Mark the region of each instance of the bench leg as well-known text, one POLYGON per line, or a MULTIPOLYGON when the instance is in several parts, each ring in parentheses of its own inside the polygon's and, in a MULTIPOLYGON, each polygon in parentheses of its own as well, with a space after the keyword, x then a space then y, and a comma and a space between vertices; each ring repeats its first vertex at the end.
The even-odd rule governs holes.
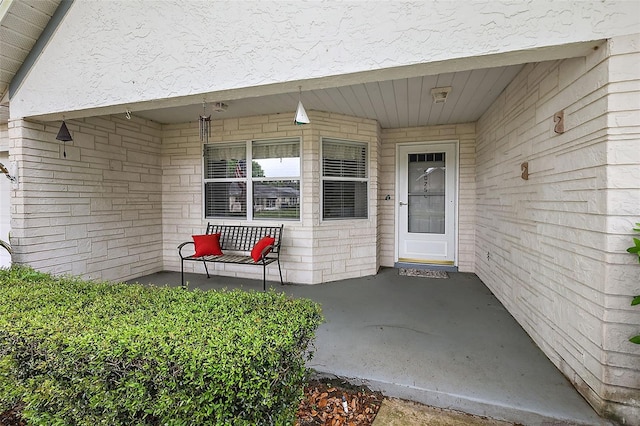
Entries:
POLYGON ((281 283, 281 285, 284 285, 283 281, 281 268, 279 259, 279 257, 277 261, 278 265, 279 271, 281 283))
POLYGON ((183 289, 186 289, 184 279, 184 259, 181 259, 181 285, 183 289))
POLYGON ((210 277, 207 266, 206 261, 203 260, 204 267, 207 275, 207 278, 211 278, 210 277))
POLYGON ((266 264, 263 264, 263 291, 266 291, 266 264))

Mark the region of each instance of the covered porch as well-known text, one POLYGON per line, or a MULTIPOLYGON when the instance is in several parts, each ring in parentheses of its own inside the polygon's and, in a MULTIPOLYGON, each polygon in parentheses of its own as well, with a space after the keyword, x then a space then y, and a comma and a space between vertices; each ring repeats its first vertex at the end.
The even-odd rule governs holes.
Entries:
MULTIPOLYGON (((639 213, 638 163, 638 57, 637 10, 632 3, 559 4, 554 15, 544 2, 522 10, 515 2, 508 13, 472 3, 413 2, 400 9, 392 1, 376 7, 308 3, 294 8, 276 1, 267 10, 214 1, 206 10, 175 1, 151 9, 142 2, 102 2, 99 10, 89 2, 50 2, 53 14, 39 44, 15 61, 0 104, 0 156, 16 179, 0 187, 0 198, 9 199, 13 261, 49 272, 116 281, 180 269, 175 246, 204 229, 208 220, 226 223, 286 223, 283 260, 286 282, 321 285, 317 288, 286 288, 349 301, 367 299, 349 297, 352 282, 378 281, 378 269, 407 261, 445 264, 482 281, 541 350, 600 414, 637 425, 640 352, 627 338, 637 332, 637 311, 628 304, 637 291, 638 264, 625 251, 639 213), (418 157, 444 153, 450 161, 444 240, 427 242, 447 248, 442 257, 417 258, 405 233, 409 191, 407 169, 416 144, 418 157), (322 175, 327 147, 355 145, 363 152, 350 198, 357 202, 358 214, 338 218, 325 216, 324 182, 336 177, 322 175), (233 169, 251 158, 296 158, 296 172, 248 176, 233 169), (216 197, 205 189, 243 184, 258 196, 268 180, 281 192, 272 196, 216 197), (207 175, 205 154, 229 148, 241 148, 241 156, 211 158, 228 161, 224 177, 207 175), (301 100, 308 109, 310 124, 294 125, 294 106, 301 100), (211 114, 211 138, 201 138, 197 118, 211 114), (55 138, 64 119, 74 139, 61 142, 55 138), (285 204, 294 216, 273 218, 272 210, 285 204), (273 145, 293 147, 285 156, 261 148, 273 145), (189 31, 169 34, 177 16, 189 31), (237 37, 250 27, 256 37, 237 37), (452 16, 458 17, 460 25, 450 26, 452 16), (447 91, 446 103, 435 98, 447 91)), ((431 293, 415 294, 408 286, 357 307, 349 306, 345 324, 359 324, 358 336, 367 335, 385 344, 388 351, 359 344, 377 357, 368 363, 355 361, 365 372, 378 371, 376 360, 413 358, 438 345, 445 351, 438 359, 390 374, 412 379, 461 369, 460 388, 487 381, 475 376, 512 377, 526 387, 521 371, 540 378, 536 370, 506 369, 515 356, 505 352, 492 369, 482 360, 468 367, 465 349, 479 342, 493 342, 492 352, 500 342, 468 329, 484 323, 472 317, 446 333, 456 344, 440 340, 435 323, 450 327, 477 309, 466 305, 464 294, 441 306, 431 293), (397 332, 410 343, 397 344, 397 332)), ((443 383, 431 389, 423 382, 405 384, 401 389, 427 388, 431 399, 467 401, 481 407, 493 388, 481 384, 461 396, 443 383)), ((0 25, 21 32, 25 1, 14 0, 0 21, 0 25)), ((255 272, 232 267, 216 270, 220 281, 255 278, 255 272)), ((518 389, 500 383, 495 390, 514 399, 518 389)), ((520 399, 533 401, 552 393, 544 389, 520 399)), ((347 335, 339 350, 359 342, 347 335)), ((322 362, 329 371, 339 361, 329 358, 322 362)), ((330 161, 353 161, 344 153, 330 161)), ((387 375, 369 380, 390 384, 387 375)))
MULTIPOLYGON (((448 408, 522 424, 609 424, 599 417, 562 374, 550 361, 476 275, 469 273, 448 273, 448 279, 402 276, 394 268, 382 268, 377 275, 332 282, 313 286, 268 284, 277 291, 283 291, 292 296, 308 298, 321 304, 325 321, 317 331, 313 358, 308 366, 322 375, 338 376, 383 392, 387 396, 403 398, 438 407, 448 408)), ((241 288, 250 291, 259 291, 263 287, 260 280, 218 276, 207 279, 205 274, 186 274, 190 289, 207 290, 241 288)), ((145 284, 180 286, 180 272, 160 272, 141 277, 134 281, 145 284)))

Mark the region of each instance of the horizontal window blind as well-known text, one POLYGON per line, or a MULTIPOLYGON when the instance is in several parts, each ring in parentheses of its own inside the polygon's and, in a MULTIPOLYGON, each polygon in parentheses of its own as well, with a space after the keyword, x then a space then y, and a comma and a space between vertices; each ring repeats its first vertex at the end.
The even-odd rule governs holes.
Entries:
POLYGON ((368 165, 367 144, 350 142, 331 139, 323 139, 322 146, 322 207, 323 219, 368 218, 368 177, 367 169, 368 165))
POLYGON ((246 217, 246 184, 242 182, 207 182, 205 185, 205 213, 206 217, 246 217))
POLYGON ((298 139, 283 139, 281 140, 274 140, 254 142, 252 145, 252 169, 254 178, 264 177, 265 178, 300 178, 300 143, 298 139))
POLYGON ((246 177, 246 149, 245 144, 226 145, 220 146, 212 144, 208 144, 204 146, 204 179, 234 178, 246 177))
POLYGON ((205 144, 203 169, 204 185, 204 209, 206 218, 225 217, 256 219, 276 218, 281 219, 300 219, 300 139, 294 138, 269 140, 218 144, 205 144))
POLYGON ((351 144, 339 141, 329 140, 323 140, 323 176, 328 177, 342 177, 367 178, 367 154, 366 145, 360 144, 351 144))
POLYGON ((352 218, 367 218, 368 207, 367 186, 366 182, 337 181, 332 180, 323 181, 323 219, 329 219, 352 218))
POLYGON ((252 155, 253 159, 288 158, 295 158, 300 157, 300 142, 296 139, 292 140, 288 139, 286 140, 272 140, 268 141, 254 142, 252 146, 252 155))

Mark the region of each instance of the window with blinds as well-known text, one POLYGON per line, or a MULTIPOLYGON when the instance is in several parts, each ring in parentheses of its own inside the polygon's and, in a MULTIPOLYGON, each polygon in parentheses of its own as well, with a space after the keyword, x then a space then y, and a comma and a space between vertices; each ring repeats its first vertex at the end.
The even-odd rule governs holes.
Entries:
POLYGON ((368 163, 367 144, 324 138, 322 142, 322 184, 323 220, 340 219, 368 219, 368 176, 367 169, 368 163))
POLYGON ((264 141, 254 141, 226 144, 205 144, 204 149, 204 209, 206 218, 223 217, 244 218, 248 220, 276 218, 281 219, 300 219, 300 139, 279 139, 264 141))

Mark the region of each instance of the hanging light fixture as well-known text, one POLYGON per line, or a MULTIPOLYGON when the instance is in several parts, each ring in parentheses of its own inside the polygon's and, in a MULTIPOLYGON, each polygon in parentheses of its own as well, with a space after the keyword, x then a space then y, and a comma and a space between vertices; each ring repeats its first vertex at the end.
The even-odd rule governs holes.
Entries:
POLYGON ((301 100, 301 86, 299 86, 299 100, 294 121, 295 125, 309 124, 310 122, 301 100))
POLYGON ((206 142, 204 143, 209 143, 209 138, 211 135, 211 115, 206 116, 206 104, 203 99, 203 114, 199 118, 199 126, 200 140, 206 142))
POLYGON ((62 124, 56 137, 56 140, 63 141, 63 154, 66 159, 66 141, 71 141, 73 140, 63 118, 62 124))

